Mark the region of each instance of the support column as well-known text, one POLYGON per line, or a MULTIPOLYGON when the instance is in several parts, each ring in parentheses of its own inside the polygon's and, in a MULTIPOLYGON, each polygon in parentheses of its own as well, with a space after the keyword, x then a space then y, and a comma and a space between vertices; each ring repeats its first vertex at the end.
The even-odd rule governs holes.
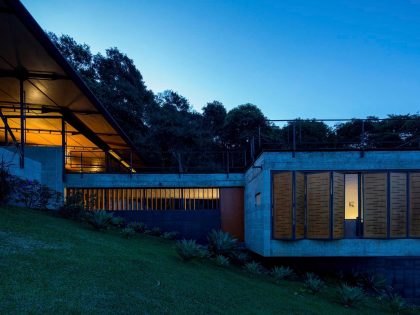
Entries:
POLYGON ((26 116, 25 105, 25 96, 24 89, 23 84, 24 86, 24 82, 21 78, 19 81, 20 107, 20 157, 20 168, 24 168, 24 161, 25 153, 24 155, 25 147, 25 137, 26 121, 25 114, 26 116))
POLYGON ((66 123, 64 118, 62 118, 62 179, 64 183, 66 180, 66 123))
POLYGON ((9 145, 8 132, 7 126, 6 125, 8 124, 7 119, 7 117, 5 117, 5 128, 4 132, 5 142, 6 145, 9 145))

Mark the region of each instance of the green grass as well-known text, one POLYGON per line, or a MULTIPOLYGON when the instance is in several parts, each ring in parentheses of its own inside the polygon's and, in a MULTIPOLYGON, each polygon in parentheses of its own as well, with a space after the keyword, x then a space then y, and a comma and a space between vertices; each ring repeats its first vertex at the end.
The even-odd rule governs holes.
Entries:
POLYGON ((174 242, 150 236, 139 235, 127 240, 116 230, 98 232, 83 224, 56 217, 48 213, 10 207, 0 209, 0 314, 88 313, 93 314, 380 314, 387 313, 386 307, 371 299, 356 309, 347 309, 338 304, 334 288, 328 288, 317 296, 296 294, 302 287, 302 283, 285 281, 282 285, 276 285, 266 276, 249 276, 239 267, 222 268, 209 261, 183 262, 175 253, 174 242))

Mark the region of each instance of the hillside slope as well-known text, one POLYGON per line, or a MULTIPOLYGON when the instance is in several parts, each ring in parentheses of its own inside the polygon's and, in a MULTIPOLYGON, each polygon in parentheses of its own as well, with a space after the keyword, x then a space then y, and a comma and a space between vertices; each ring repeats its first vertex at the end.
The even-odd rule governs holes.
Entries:
POLYGON ((334 290, 330 288, 318 296, 296 294, 303 285, 298 282, 286 282, 280 286, 272 283, 265 277, 252 278, 236 267, 225 269, 216 266, 210 262, 182 262, 175 253, 174 242, 140 234, 132 239, 125 239, 116 231, 97 232, 85 225, 53 216, 47 213, 18 208, 0 208, 0 314, 31 313, 35 314, 56 313, 124 314, 361 314, 385 313, 385 308, 371 301, 354 310, 347 309, 335 302, 334 290))

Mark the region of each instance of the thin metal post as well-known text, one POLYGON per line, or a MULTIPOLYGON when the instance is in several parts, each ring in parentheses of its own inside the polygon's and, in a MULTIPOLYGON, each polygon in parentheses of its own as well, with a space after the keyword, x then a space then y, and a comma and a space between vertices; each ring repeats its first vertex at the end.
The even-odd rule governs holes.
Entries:
POLYGON ((20 154, 20 168, 24 168, 24 159, 25 153, 24 155, 25 145, 25 114, 26 116, 25 109, 24 101, 25 95, 24 96, 23 84, 24 82, 21 78, 19 81, 20 102, 20 154))
POLYGON ((293 124, 293 131, 292 140, 293 140, 292 147, 293 145, 292 157, 294 158, 296 154, 295 152, 296 150, 296 121, 294 121, 293 124))
POLYGON ((227 161, 227 175, 229 176, 230 169, 229 168, 229 151, 226 151, 227 161))
POLYGON ((66 180, 66 125, 64 117, 62 120, 62 160, 62 179, 64 183, 66 180))
MULTIPOLYGON (((4 130, 5 134, 5 144, 8 145, 9 145, 8 132, 8 130, 6 126, 8 123, 7 121, 7 117, 5 117, 5 132, 4 130)), ((420 146, 420 141, 419 144, 420 146)))
POLYGON ((80 172, 82 178, 83 176, 83 160, 82 153, 83 153, 81 150, 80 155, 80 172))
POLYGON ((362 124, 361 137, 360 142, 361 140, 361 157, 364 157, 365 138, 365 122, 366 121, 362 120, 362 124))
POLYGON ((132 177, 132 169, 133 171, 132 162, 132 150, 130 150, 130 177, 132 177))

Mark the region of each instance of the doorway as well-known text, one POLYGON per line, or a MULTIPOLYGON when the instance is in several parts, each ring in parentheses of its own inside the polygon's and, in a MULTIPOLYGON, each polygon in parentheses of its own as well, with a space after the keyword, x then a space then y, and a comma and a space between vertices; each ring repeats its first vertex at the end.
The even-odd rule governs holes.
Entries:
POLYGON ((345 238, 357 238, 358 234, 358 223, 360 219, 359 202, 359 173, 346 173, 345 176, 345 220, 344 224, 345 234, 344 232, 345 238))

